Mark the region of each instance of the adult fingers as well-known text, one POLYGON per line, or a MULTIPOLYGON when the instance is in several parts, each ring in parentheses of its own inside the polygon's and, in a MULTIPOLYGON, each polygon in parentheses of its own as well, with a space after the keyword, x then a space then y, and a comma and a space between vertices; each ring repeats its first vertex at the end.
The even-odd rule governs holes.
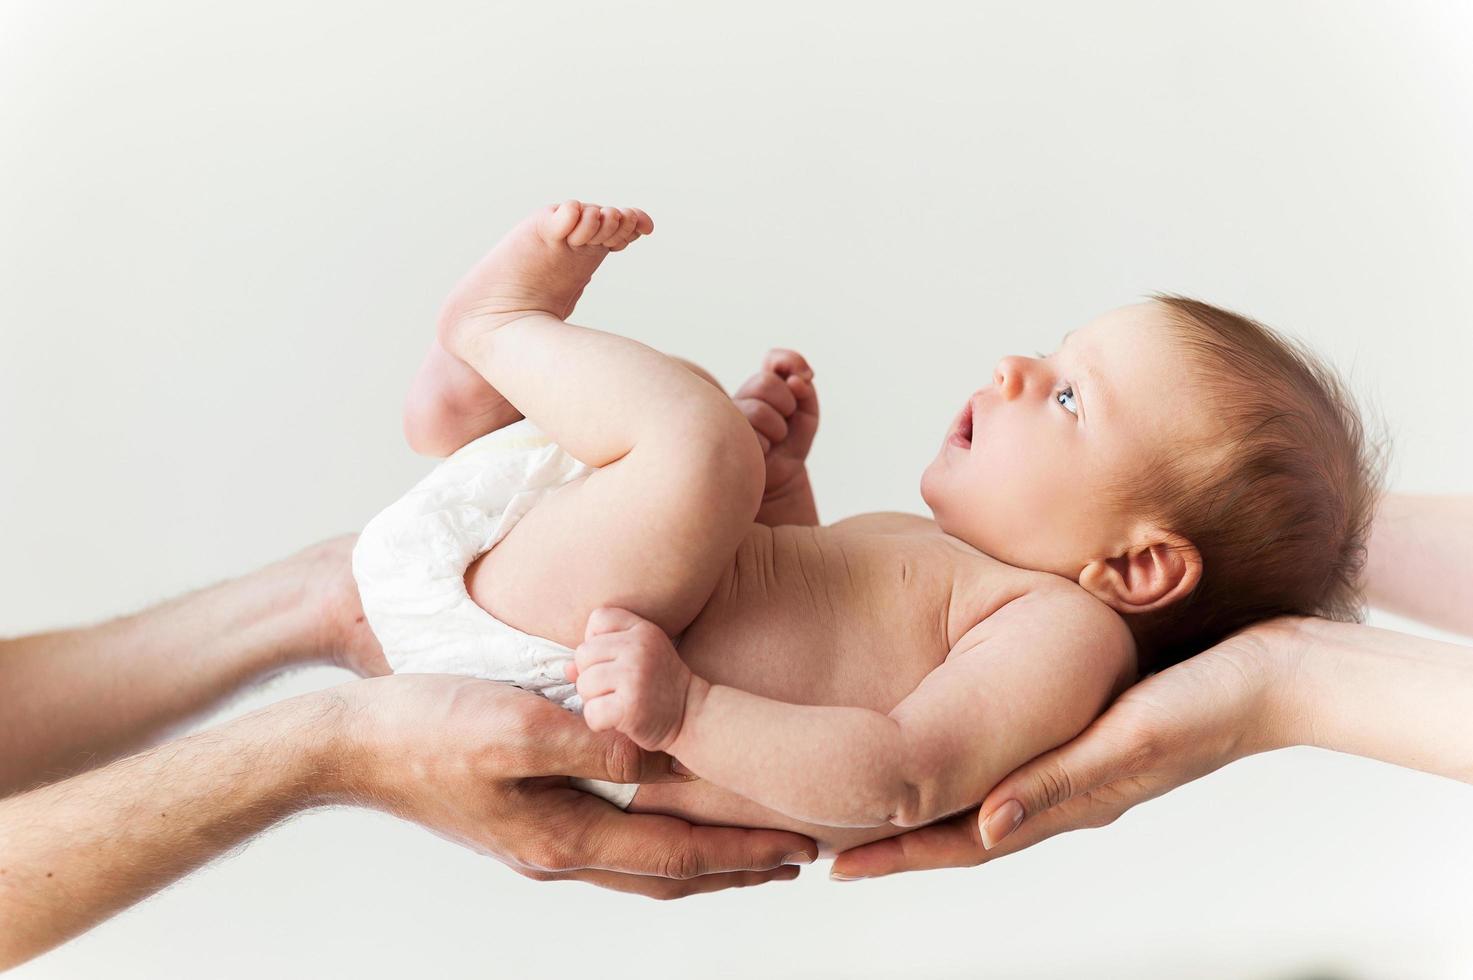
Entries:
POLYGON ((942 822, 842 852, 835 858, 830 875, 838 880, 853 880, 905 872, 957 867, 972 867, 1020 851, 1049 838, 1071 830, 1106 825, 1119 813, 1091 795, 1078 797, 1060 806, 1037 815, 1005 840, 988 849, 983 846, 977 810, 973 810, 942 822))
POLYGON ((586 870, 555 873, 521 872, 539 880, 574 880, 616 891, 641 895, 661 901, 687 897, 692 895, 763 884, 768 882, 792 880, 799 876, 799 867, 784 865, 768 871, 744 871, 709 874, 685 880, 598 870, 586 870))
POLYGON ((524 777, 569 776, 623 783, 688 782, 693 777, 673 772, 669 755, 644 751, 626 737, 614 732, 594 733, 582 718, 541 698, 530 696, 522 707, 523 719, 513 745, 507 746, 511 753, 514 775, 524 777))
POLYGON ((552 823, 565 830, 557 838, 572 851, 563 855, 572 868, 586 868, 688 880, 705 875, 737 871, 769 871, 786 864, 811 863, 817 856, 817 845, 806 837, 784 831, 702 826, 664 815, 627 813, 589 795, 549 789, 549 793, 567 793, 558 803, 563 812, 552 817, 552 823))
POLYGON ((1116 735, 1111 728, 1111 709, 1073 740, 1022 765, 1006 777, 986 795, 980 806, 980 832, 984 846, 991 848, 1031 817, 1060 806, 1103 785, 1142 771, 1148 754, 1147 747, 1116 735))

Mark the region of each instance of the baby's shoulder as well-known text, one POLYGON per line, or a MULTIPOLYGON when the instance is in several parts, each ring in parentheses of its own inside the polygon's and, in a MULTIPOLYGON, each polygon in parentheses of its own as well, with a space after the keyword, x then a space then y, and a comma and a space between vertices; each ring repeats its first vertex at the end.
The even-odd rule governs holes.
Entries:
POLYGON ((944 534, 933 519, 914 514, 902 512, 876 512, 851 516, 827 526, 828 530, 855 532, 874 534, 944 534))
POLYGON ((1021 574, 1011 577, 1009 595, 995 605, 957 645, 959 649, 1001 639, 1012 645, 1021 645, 1100 660, 1118 665, 1124 673, 1134 675, 1136 648, 1131 629, 1117 612, 1076 583, 1049 573, 1018 570, 1021 574))

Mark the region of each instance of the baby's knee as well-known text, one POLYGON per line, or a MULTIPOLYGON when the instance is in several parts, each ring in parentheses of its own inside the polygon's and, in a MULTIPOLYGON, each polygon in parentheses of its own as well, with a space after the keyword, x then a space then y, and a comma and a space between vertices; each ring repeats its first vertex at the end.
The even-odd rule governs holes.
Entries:
POLYGON ((693 425, 684 428, 681 445, 677 451, 684 463, 685 476, 696 484, 687 489, 703 495, 708 503, 719 504, 719 510, 738 521, 750 523, 760 508, 765 483, 766 465, 761 447, 749 422, 728 398, 713 399, 692 419, 693 425))

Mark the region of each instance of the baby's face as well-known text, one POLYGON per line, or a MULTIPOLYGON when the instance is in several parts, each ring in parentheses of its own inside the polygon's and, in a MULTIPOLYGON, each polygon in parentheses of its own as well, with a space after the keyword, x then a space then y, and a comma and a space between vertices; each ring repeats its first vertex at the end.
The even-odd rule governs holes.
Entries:
POLYGON ((1133 485, 1163 446, 1185 445, 1208 432, 1211 418, 1184 354, 1177 348, 1163 310, 1152 302, 1117 309, 1068 334, 1056 352, 1042 357, 1009 356, 998 362, 989 385, 973 393, 946 433, 941 450, 921 477, 921 493, 941 528, 991 556, 1018 566, 1075 577, 1090 559, 1113 556, 1137 541, 1141 516, 1119 501, 1119 488, 1133 485))

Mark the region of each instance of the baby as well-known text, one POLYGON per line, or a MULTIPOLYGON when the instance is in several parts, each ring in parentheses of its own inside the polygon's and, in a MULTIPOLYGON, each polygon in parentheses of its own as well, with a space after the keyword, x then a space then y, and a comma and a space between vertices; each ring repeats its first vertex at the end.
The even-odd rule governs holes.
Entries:
POLYGON ((1351 617, 1360 610, 1355 586, 1377 479, 1356 416, 1337 381, 1306 354, 1254 322, 1175 295, 1114 311, 1071 333, 1050 356, 1002 358, 985 385, 965 399, 920 482, 933 518, 880 512, 819 526, 802 463, 818 421, 811 369, 796 353, 776 351, 733 402, 710 378, 637 342, 565 322, 599 262, 654 229, 645 212, 568 202, 534 213, 505 237, 452 291, 406 410, 406 433, 415 449, 451 458, 365 529, 354 557, 366 614, 395 669, 463 672, 519 683, 583 713, 592 729, 617 729, 646 749, 666 751, 701 779, 682 784, 589 787, 620 804, 708 823, 779 827, 809 834, 832 852, 966 810, 1017 765, 1073 737, 1142 672, 1166 666, 1265 616, 1291 612, 1351 617))

